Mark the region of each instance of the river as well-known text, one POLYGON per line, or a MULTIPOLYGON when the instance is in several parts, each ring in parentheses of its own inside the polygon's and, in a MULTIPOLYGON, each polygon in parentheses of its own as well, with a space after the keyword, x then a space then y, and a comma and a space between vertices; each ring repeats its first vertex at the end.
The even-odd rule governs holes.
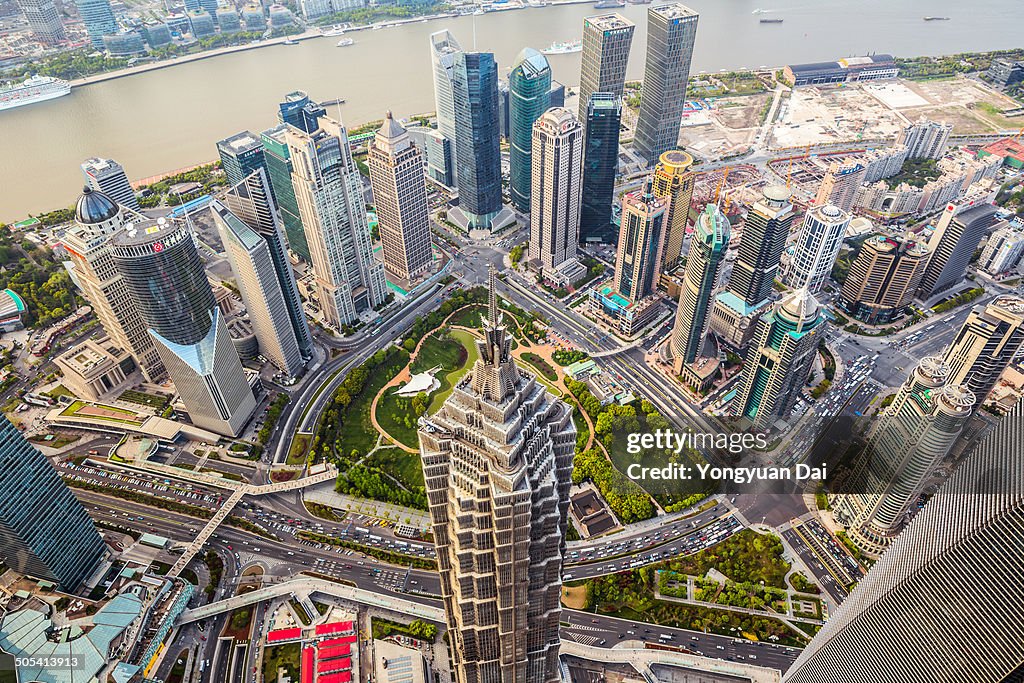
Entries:
MULTIPOLYGON (((18 220, 28 214, 71 204, 82 185, 79 164, 90 155, 114 158, 125 166, 131 178, 143 178, 216 158, 215 141, 243 129, 262 130, 275 124, 276 104, 287 91, 301 89, 322 100, 345 98, 340 114, 349 126, 380 118, 388 108, 398 117, 434 110, 427 36, 443 28, 451 29, 464 48, 494 51, 503 75, 520 49, 580 38, 583 17, 600 13, 588 4, 573 4, 452 18, 353 33, 355 46, 336 48, 337 38, 321 38, 239 52, 80 87, 64 98, 1 112, 0 220, 18 220)), ((693 66, 694 72, 833 59, 870 52, 887 52, 901 56, 932 55, 1019 47, 1020 0, 797 0, 691 0, 688 4, 701 13, 693 66), (784 18, 782 24, 760 24, 760 17, 784 18), (949 16, 952 20, 924 22, 923 15, 949 16), (751 14, 757 8, 771 10, 765 14, 751 14)), ((646 5, 629 5, 619 11, 637 24, 628 71, 631 78, 642 77, 646 38, 646 5)), ((579 82, 580 54, 550 56, 555 79, 572 86, 579 82)))

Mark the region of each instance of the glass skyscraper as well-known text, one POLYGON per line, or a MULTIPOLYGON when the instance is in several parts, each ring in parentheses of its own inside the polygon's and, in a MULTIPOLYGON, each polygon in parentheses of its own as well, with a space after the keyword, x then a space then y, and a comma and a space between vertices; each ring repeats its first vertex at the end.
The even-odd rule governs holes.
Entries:
POLYGON ((585 18, 582 39, 581 72, 579 92, 580 121, 585 119, 590 97, 593 93, 603 92, 622 97, 623 93, 627 64, 635 26, 631 21, 616 13, 610 13, 585 18))
POLYGON ((698 21, 698 13, 679 2, 648 8, 647 50, 640 111, 635 130, 634 150, 652 164, 665 152, 677 146, 681 120, 698 21))
POLYGON ((582 205, 579 236, 580 242, 613 242, 615 233, 611 221, 614 185, 618 162, 619 134, 621 115, 621 99, 611 93, 599 92, 591 95, 586 112, 582 205))
POLYGON ((140 316, 146 324, 170 376, 194 425, 220 434, 238 436, 256 408, 256 402, 214 297, 191 232, 183 222, 161 218, 154 221, 142 221, 132 224, 112 237, 114 265, 123 278, 140 316))
POLYGON ((319 119, 326 115, 326 109, 315 102, 311 101, 307 94, 302 91, 294 91, 286 95, 284 101, 279 104, 278 118, 281 123, 291 125, 302 130, 307 133, 315 132, 319 127, 319 119))
POLYGON ((521 212, 529 212, 532 176, 531 160, 533 125, 550 106, 551 69, 546 58, 533 48, 526 48, 518 54, 509 77, 509 107, 508 136, 510 147, 510 194, 513 205, 521 212))
POLYGON ((92 45, 96 50, 104 50, 103 36, 115 33, 117 29, 117 23, 110 4, 109 0, 76 0, 76 4, 92 45))
MULTIPOLYGON (((449 31, 445 30, 431 34, 430 40, 437 124, 438 131, 449 141, 451 165, 454 167, 456 155, 455 149, 456 133, 455 116, 454 71, 456 56, 462 53, 461 47, 449 31)), ((444 184, 451 186, 456 180, 455 168, 448 168, 444 172, 452 181, 444 184)))
POLYGON ((47 460, 4 416, 0 414, 0 561, 17 572, 55 582, 65 591, 75 591, 97 568, 105 550, 103 541, 83 507, 61 480, 59 476, 47 460))
POLYGON ((261 133, 266 167, 274 198, 279 210, 289 248, 305 261, 310 263, 310 255, 291 178, 292 166, 289 149, 285 139, 286 123, 261 133))
POLYGON ((242 131, 218 142, 217 147, 222 166, 230 186, 235 186, 242 182, 256 170, 266 167, 264 150, 261 138, 249 131, 242 131))
POLYGON ((457 163, 457 183, 459 194, 459 209, 467 217, 469 229, 490 229, 490 222, 502 208, 501 164, 500 159, 497 76, 497 65, 493 53, 459 52, 455 56, 453 85, 455 105, 455 151, 457 163))
POLYGON ((281 225, 277 216, 264 169, 257 169, 242 182, 231 188, 213 206, 214 219, 221 231, 223 240, 263 354, 282 370, 292 376, 300 372, 305 360, 312 356, 312 340, 293 273, 287 257, 281 225))

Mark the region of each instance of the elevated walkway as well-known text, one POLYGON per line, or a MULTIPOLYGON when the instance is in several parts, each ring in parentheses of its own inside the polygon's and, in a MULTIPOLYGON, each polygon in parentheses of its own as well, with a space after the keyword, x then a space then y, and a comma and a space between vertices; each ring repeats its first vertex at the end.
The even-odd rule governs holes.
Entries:
POLYGON ((384 595, 322 579, 303 577, 286 581, 252 591, 243 595, 234 596, 212 603, 184 611, 179 618, 178 624, 190 623, 262 601, 292 595, 299 597, 300 601, 315 593, 327 595, 391 611, 399 612, 409 616, 441 623, 445 622, 445 615, 442 607, 412 601, 392 595, 384 595))
POLYGON ((337 469, 331 465, 323 471, 311 476, 284 482, 260 485, 244 484, 239 485, 208 522, 167 573, 170 578, 178 577, 216 530, 227 518, 241 499, 247 495, 258 496, 295 490, 332 480, 337 477, 337 469))

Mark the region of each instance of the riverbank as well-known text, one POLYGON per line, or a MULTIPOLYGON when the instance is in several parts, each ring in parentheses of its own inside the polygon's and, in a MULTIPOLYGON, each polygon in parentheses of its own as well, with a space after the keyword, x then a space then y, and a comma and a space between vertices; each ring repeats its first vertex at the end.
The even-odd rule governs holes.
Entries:
MULTIPOLYGON (((326 37, 322 32, 326 27, 308 28, 304 33, 256 41, 240 45, 229 46, 138 65, 93 75, 70 81, 72 88, 118 79, 235 53, 282 45, 290 45, 294 42, 326 37)), ((388 19, 370 24, 353 26, 345 30, 346 34, 369 30, 377 30, 406 25, 459 17, 468 14, 455 11, 414 17, 388 19)), ((537 9, 549 7, 592 3, 596 0, 560 0, 542 5, 523 5, 494 10, 485 14, 513 11, 521 9, 537 9)))

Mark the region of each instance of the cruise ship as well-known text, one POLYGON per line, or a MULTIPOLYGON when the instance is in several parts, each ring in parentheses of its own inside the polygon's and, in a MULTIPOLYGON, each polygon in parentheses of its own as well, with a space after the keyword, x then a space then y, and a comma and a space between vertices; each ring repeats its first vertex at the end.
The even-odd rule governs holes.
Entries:
POLYGON ((582 40, 577 40, 569 42, 555 42, 549 47, 542 50, 542 53, 546 55, 568 54, 582 51, 582 40))
POLYGON ((71 88, 69 83, 60 79, 36 75, 21 83, 0 90, 0 111, 60 97, 70 94, 71 88))

